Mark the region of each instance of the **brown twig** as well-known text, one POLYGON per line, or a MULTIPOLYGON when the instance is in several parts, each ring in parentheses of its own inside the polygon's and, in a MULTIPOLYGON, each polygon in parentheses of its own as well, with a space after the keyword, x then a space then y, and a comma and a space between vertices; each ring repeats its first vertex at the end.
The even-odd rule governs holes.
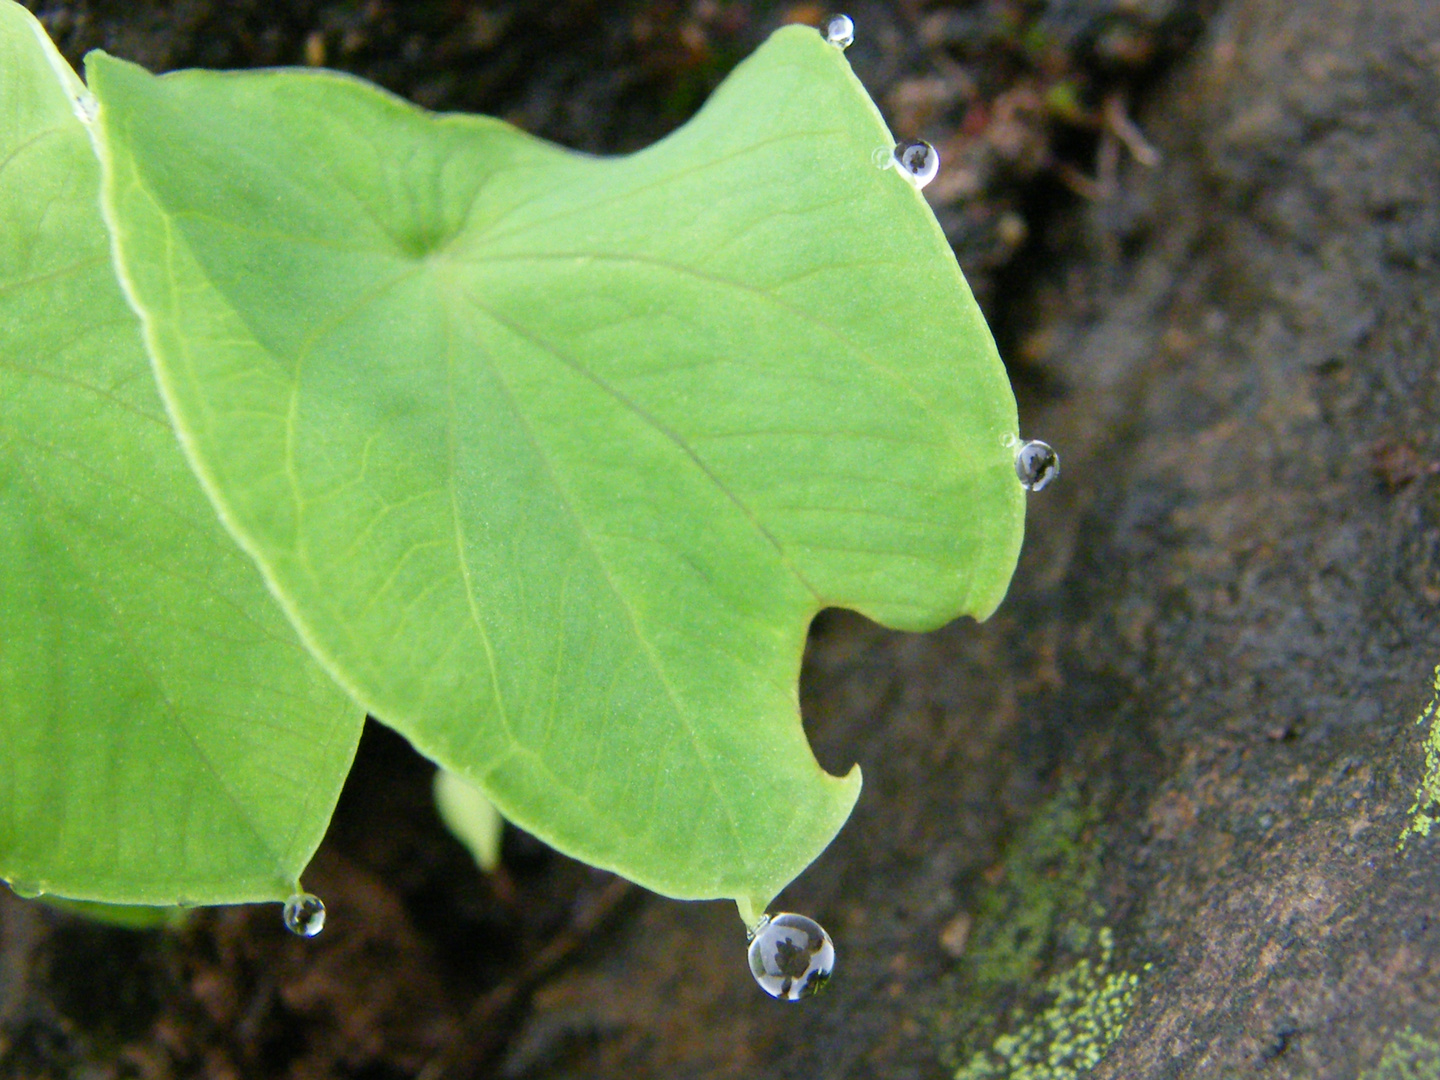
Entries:
POLYGON ((1130 117, 1123 97, 1119 93, 1109 95, 1105 100, 1103 109, 1104 127, 1122 143, 1136 162, 1147 168, 1157 167, 1161 162, 1161 154, 1145 137, 1140 129, 1130 117))

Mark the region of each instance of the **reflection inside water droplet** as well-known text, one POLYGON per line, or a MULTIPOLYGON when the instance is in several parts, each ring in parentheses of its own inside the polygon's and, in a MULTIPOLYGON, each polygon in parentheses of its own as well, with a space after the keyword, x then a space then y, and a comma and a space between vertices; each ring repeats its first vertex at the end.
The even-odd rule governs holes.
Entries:
POLYGON ((913 140, 896 145, 893 154, 894 162, 900 173, 904 176, 918 189, 922 189, 935 178, 939 169, 939 156, 932 145, 922 140, 913 140))
POLYGON ((309 938, 318 935, 325 925, 326 915, 325 905, 317 896, 307 893, 297 893, 284 902, 283 917, 286 928, 296 935, 309 938))
POLYGON ((847 48, 854 42, 854 22, 849 16, 842 14, 833 15, 825 22, 822 32, 827 42, 843 50, 847 48))
POLYGON ((799 914, 784 913, 762 919, 752 932, 748 955, 752 973, 758 984, 770 995, 781 999, 795 1001, 818 992, 829 978, 833 969, 835 957, 833 943, 823 927, 813 920, 799 914))
POLYGON ((1059 455, 1044 441, 1033 440, 1025 443, 1018 450, 1015 457, 1015 467, 1016 473, 1023 487, 1030 491, 1040 491, 1059 476, 1059 455))

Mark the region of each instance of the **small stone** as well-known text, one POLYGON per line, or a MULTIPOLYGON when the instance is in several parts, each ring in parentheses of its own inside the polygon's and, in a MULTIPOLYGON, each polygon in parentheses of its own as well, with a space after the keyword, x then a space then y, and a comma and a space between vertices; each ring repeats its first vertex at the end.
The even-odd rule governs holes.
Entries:
POLYGON ((973 924, 973 918, 968 912, 960 912, 940 930, 939 943, 942 950, 950 958, 957 959, 963 955, 973 924))

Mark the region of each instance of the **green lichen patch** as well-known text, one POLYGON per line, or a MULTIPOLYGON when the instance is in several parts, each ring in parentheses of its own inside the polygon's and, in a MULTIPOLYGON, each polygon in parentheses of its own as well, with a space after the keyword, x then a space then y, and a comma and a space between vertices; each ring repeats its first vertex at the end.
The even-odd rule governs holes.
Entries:
POLYGON ((971 977, 982 987, 995 988, 1032 981, 1056 949, 1084 950, 1103 913, 1090 899, 1098 873, 1094 851, 1089 844, 1090 835, 1098 822, 1098 816, 1073 787, 1066 787, 1041 809, 1010 848, 1001 882, 982 896, 976 914, 977 932, 967 958, 971 977))
POLYGON ((1402 851, 1411 836, 1429 837, 1433 826, 1440 822, 1440 724, 1437 720, 1437 708, 1440 704, 1440 665, 1434 671, 1433 693, 1429 702, 1416 719, 1416 726, 1430 725, 1423 742, 1425 754, 1424 772, 1408 812, 1409 820, 1399 839, 1398 846, 1402 851))
MULTIPOLYGON (((1377 1063, 1360 1074, 1359 1080, 1440 1080, 1440 1042, 1417 1033, 1407 1027, 1385 1046, 1377 1063)), ((1429 708, 1434 711, 1434 701, 1429 708)))
POLYGON ((1122 1030, 1133 1003, 1140 976, 1134 972, 1113 970, 1114 938, 1110 927, 1101 927, 1096 936, 1100 951, 1097 960, 1085 957, 1048 978, 1044 988, 1052 1003, 1009 1033, 996 1038, 988 1050, 978 1051, 956 1074, 956 1080, 1075 1080, 1099 1063, 1122 1030))
POLYGON ((1105 911, 1094 899, 1100 874, 1094 835, 1100 816, 1072 785, 1065 787, 1045 805, 1010 846, 1001 879, 978 898, 971 941, 947 985, 946 1005, 933 1019, 943 1058, 956 1070, 957 1080, 1072 1080, 1098 1063, 1121 1031, 1134 999, 1140 974, 1116 968, 1114 931, 1105 924, 1105 911))

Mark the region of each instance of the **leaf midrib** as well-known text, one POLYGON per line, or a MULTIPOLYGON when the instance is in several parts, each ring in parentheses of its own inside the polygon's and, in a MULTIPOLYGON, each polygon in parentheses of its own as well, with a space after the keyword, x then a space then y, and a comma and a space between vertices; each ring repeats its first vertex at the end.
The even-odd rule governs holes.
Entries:
MULTIPOLYGON (((674 714, 685 731, 705 772, 706 779, 725 818, 736 857, 743 859, 744 851, 733 809, 717 779, 707 745, 700 737, 670 677, 666 666, 641 628, 639 618, 628 595, 619 585, 608 563, 596 547, 587 522, 580 512, 573 494, 561 479, 555 465, 505 377, 500 364, 487 351, 485 359, 520 428, 549 477, 563 507, 574 523, 578 535, 601 574, 606 586, 624 610, 633 638, 640 646, 650 667, 664 689, 674 714)), ((504 320, 495 316, 472 298, 466 296, 467 301, 487 312, 498 324, 519 332, 504 320)), ((561 787, 575 791, 552 772, 539 756, 536 761, 561 787)), ((558 362, 567 362, 556 352, 523 334, 528 340, 551 354, 558 362)), ((463 548, 464 541, 457 511, 455 519, 457 540, 463 548)), ((449 306, 445 306, 447 340, 451 339, 449 306)), ((465 581, 467 599, 474 603, 468 576, 465 581)), ((516 742, 520 749, 534 755, 533 751, 516 742)), ((454 394, 451 388, 449 396, 453 406, 454 394)), ((509 732, 512 742, 516 741, 513 732, 509 732)), ((451 295, 451 303, 460 298, 451 295)), ((593 739, 600 742, 598 732, 593 739)), ((586 805, 593 805, 586 796, 586 805)))

